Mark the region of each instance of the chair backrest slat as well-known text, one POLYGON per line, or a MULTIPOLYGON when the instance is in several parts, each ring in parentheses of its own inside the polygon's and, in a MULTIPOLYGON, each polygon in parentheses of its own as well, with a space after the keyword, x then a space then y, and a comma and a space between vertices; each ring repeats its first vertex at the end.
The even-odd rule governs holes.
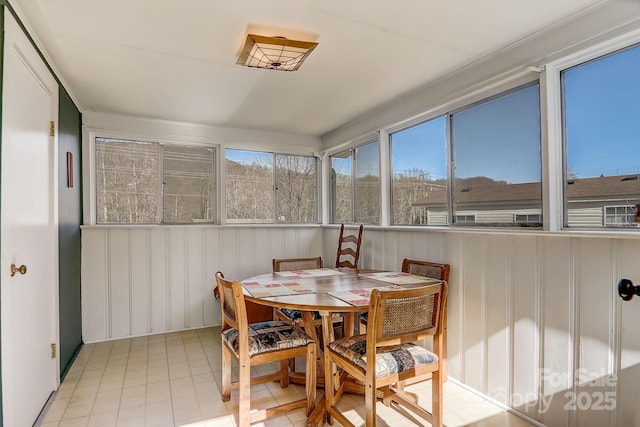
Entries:
POLYGON ((357 234, 352 234, 344 235, 344 224, 341 224, 338 245, 335 268, 344 267, 357 268, 360 254, 360 250, 362 239, 363 227, 362 223, 359 227, 357 234), (346 260, 342 258, 346 256, 346 260))
POLYGON ((445 281, 449 280, 450 265, 446 264, 423 261, 407 259, 404 259, 402 265, 402 272, 423 276, 430 277, 445 281))
POLYGON ((273 259, 272 262, 273 272, 300 270, 323 268, 323 264, 322 257, 311 257, 309 258, 301 258, 279 259, 273 259))

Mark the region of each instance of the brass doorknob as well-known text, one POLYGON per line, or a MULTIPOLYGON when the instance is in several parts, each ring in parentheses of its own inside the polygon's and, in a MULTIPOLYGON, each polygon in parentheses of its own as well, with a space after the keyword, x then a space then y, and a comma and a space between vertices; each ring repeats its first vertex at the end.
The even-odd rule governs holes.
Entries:
POLYGON ((18 272, 23 275, 26 274, 27 270, 27 267, 24 265, 19 266, 21 267, 16 267, 16 265, 15 264, 11 264, 11 277, 15 276, 16 272, 18 272))

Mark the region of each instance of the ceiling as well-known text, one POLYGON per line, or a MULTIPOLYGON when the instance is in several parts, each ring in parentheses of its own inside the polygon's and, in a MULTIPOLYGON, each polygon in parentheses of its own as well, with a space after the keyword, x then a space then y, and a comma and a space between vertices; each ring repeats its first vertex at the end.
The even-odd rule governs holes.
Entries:
POLYGON ((100 112, 228 127, 257 129, 303 135, 320 136, 387 102, 596 5, 609 2, 601 0, 538 0, 534 1, 490 0, 241 0, 226 1, 206 0, 9 0, 40 46, 82 112, 100 112), (235 64, 247 32, 319 42, 318 46, 297 72, 287 72, 246 68, 235 64))

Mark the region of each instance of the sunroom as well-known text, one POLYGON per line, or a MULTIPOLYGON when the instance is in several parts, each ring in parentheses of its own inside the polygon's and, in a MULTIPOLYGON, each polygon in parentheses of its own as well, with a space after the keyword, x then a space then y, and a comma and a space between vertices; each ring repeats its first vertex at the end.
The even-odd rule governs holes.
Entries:
MULTIPOLYGON (((1 319, 2 425, 236 425, 233 408, 219 402, 221 308, 213 293, 216 271, 238 281, 272 272, 272 259, 322 257, 327 268, 334 264, 341 223, 351 232, 364 224, 359 269, 399 272, 404 258, 450 264, 446 310, 446 380, 444 395, 444 425, 640 426, 640 411, 633 400, 640 392, 640 305, 630 284, 619 295, 621 279, 640 283, 640 3, 633 0, 426 2, 245 1, 235 4, 138 0, 113 2, 1 0, 3 21, 1 249, 1 319), (263 69, 241 66, 244 43, 256 35, 317 43, 291 73, 274 59, 263 69), (151 381, 158 367, 150 349, 164 349, 163 374, 151 381), (188 382, 192 394, 179 395, 171 381, 188 382), (106 380, 111 354, 115 379, 106 380)), ((307 425, 306 415, 299 411, 270 420, 263 425, 307 425)), ((405 425, 406 420, 379 410, 379 425, 405 425)), ((304 387, 291 384, 287 390, 263 385, 262 393, 304 393, 304 387)), ((350 418, 364 426, 364 406, 356 403, 350 418)), ((429 392, 418 384, 413 392, 430 402, 429 392)))

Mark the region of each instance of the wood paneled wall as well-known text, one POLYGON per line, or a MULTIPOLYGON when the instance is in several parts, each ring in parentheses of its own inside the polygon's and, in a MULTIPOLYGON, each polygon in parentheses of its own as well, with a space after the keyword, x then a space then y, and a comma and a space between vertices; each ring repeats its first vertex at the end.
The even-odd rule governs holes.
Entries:
POLYGON ((82 277, 83 337, 85 342, 91 342, 193 328, 220 324, 219 304, 213 299, 214 273, 220 269, 226 277, 240 279, 271 271, 271 259, 275 257, 314 256, 322 254, 322 229, 318 227, 232 227, 170 226, 166 227, 85 227, 82 231, 82 277))
MULTIPOLYGON (((549 426, 640 426, 640 407, 634 403, 640 392, 640 298, 621 303, 615 285, 622 276, 640 283, 640 238, 583 236, 543 233, 493 233, 404 229, 365 228, 360 267, 399 270, 404 257, 444 262, 452 265, 448 301, 449 375, 472 388, 549 426)), ((243 278, 270 271, 272 257, 324 255, 325 265, 334 265, 338 229, 334 227, 217 227, 83 228, 83 332, 87 342, 219 324, 219 309, 212 296, 213 274, 220 269, 229 277, 243 278)))

